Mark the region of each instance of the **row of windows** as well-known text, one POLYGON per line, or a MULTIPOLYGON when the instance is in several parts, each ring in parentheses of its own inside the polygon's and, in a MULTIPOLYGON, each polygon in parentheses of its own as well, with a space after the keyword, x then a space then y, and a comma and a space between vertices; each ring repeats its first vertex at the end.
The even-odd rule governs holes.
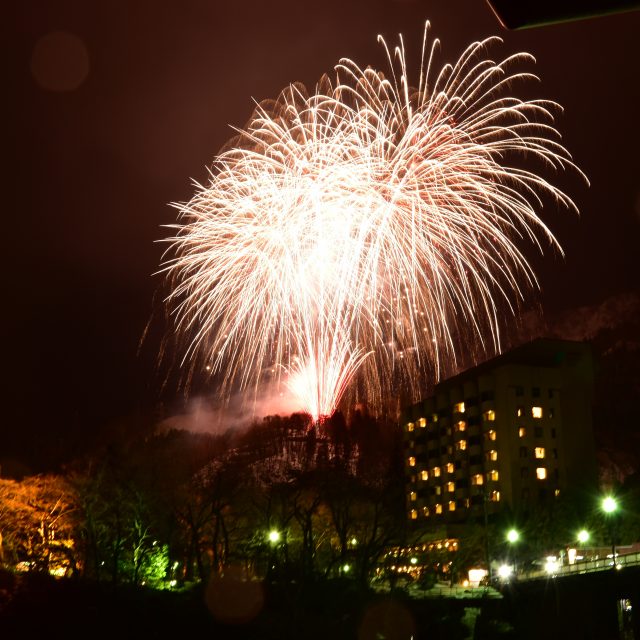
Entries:
MULTIPOLYGON (((497 450, 493 449, 485 452, 485 459, 488 461, 494 462, 498 460, 498 454, 497 450)), ((448 473, 452 473, 454 468, 456 469, 461 468, 460 460, 455 463, 447 463, 445 467, 448 473), (449 469, 453 469, 450 472, 449 469)), ((479 455, 474 455, 469 457, 469 464, 473 465, 482 463, 482 457, 479 455)), ((417 462, 416 456, 409 456, 407 460, 409 467, 415 467, 417 462)), ((432 473, 435 477, 439 477, 441 472, 439 465, 432 468, 432 473)), ((426 474, 426 471, 422 472, 426 474)))
MULTIPOLYGON (((468 497, 457 501, 453 500, 446 502, 446 507, 448 511, 453 512, 458 508, 468 508, 471 506, 472 502, 468 497)), ((426 506, 422 507, 422 514, 424 517, 428 517, 432 515, 440 515, 444 512, 445 505, 441 503, 438 503, 431 508, 426 506)), ((489 494, 488 499, 492 502, 500 502, 500 491, 494 490, 489 494)), ((418 509, 410 509, 410 516, 412 520, 416 520, 418 517, 418 509)), ((472 503, 478 504, 480 502, 476 500, 472 503)), ((481 503, 482 497, 478 495, 481 503)))
MULTIPOLYGON (((475 445, 480 443, 480 436, 471 436, 468 440, 462 439, 455 444, 457 450, 466 450, 467 445, 475 445)), ((485 441, 497 441, 497 430, 491 429, 484 433, 484 437, 485 441)), ((545 433, 542 426, 534 426, 534 434, 535 438, 543 438, 545 433)), ((528 432, 527 427, 521 426, 518 429, 518 436, 521 440, 526 437, 528 432)), ((442 454, 446 453, 451 454, 453 450, 450 445, 442 447, 442 454)), ((467 430, 464 422, 463 422, 455 426, 456 430, 463 431, 467 430), (462 427, 458 426, 462 423, 462 427)), ((416 440, 410 440, 404 445, 409 448, 414 448, 416 444, 416 440)), ((550 432, 551 438, 556 439, 556 430, 554 427, 550 432)), ((436 443, 436 447, 430 446, 430 451, 437 447, 436 443)), ((432 440, 428 442, 434 442, 432 440)))
MULTIPOLYGON (((544 416, 544 409, 540 406, 532 406, 530 409, 531 417, 535 419, 542 419, 544 416)), ((485 411, 482 415, 483 421, 492 422, 496 420, 496 413, 494 409, 485 411)), ((454 413, 465 413, 465 403, 461 402, 454 405, 453 410, 454 413)), ((455 424, 456 426, 456 431, 464 431, 467 427, 465 420, 457 420, 455 424)), ((516 417, 523 417, 525 413, 525 408, 521 406, 516 407, 516 417)), ((427 425, 427 420, 421 417, 417 422, 417 426, 424 429, 427 425)), ((405 425, 408 432, 413 432, 416 427, 416 423, 410 422, 405 425)), ((548 409, 548 418, 554 418, 554 408, 548 409)), ((433 414, 431 423, 437 422, 437 414, 433 414)))
MULTIPOLYGON (((474 486, 480 486, 484 484, 485 476, 487 481, 498 482, 500 477, 498 470, 493 469, 484 474, 475 474, 471 476, 471 484, 474 486)), ((455 492, 456 488, 467 488, 467 479, 460 479, 457 484, 453 481, 446 482, 445 485, 432 487, 433 495, 441 495, 442 489, 446 489, 446 492, 452 493, 455 492)), ((417 498, 417 491, 411 491, 409 497, 411 501, 415 501, 417 498)), ((423 477, 428 477, 428 474, 425 470, 423 477)))

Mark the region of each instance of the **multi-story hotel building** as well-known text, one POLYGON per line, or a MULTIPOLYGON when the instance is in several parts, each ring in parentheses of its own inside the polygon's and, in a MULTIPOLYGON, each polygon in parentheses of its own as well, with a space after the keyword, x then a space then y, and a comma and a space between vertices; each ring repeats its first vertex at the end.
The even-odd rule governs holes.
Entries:
POLYGON ((595 486, 597 473, 591 411, 593 376, 592 355, 588 344, 546 339, 539 339, 495 358, 438 384, 432 397, 405 409, 402 418, 407 489, 407 513, 412 521, 437 524, 461 522, 472 516, 495 512, 507 506, 515 510, 556 497, 569 488, 595 486))

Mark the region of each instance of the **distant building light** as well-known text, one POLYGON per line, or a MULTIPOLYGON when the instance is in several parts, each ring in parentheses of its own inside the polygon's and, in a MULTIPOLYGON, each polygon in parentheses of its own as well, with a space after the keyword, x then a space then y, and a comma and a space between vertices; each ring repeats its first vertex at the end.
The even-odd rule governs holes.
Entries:
POLYGON ((509 565, 503 564, 498 567, 498 575, 501 579, 506 580, 510 578, 513 573, 513 567, 509 565))
POLYGON ((417 510, 413 509, 410 512, 410 516, 412 520, 416 520, 418 516, 418 514, 417 510))
POLYGON ((537 467, 536 470, 536 478, 539 480, 543 480, 547 478, 547 469, 544 467, 537 467))
POLYGON ((535 453, 535 458, 540 459, 544 459, 546 454, 545 449, 544 447, 537 447, 534 449, 535 453))
POLYGON ((426 419, 423 417, 418 420, 418 424, 420 428, 425 428, 427 423, 426 424, 426 419))
POLYGON ((519 439, 520 438, 524 438, 526 435, 526 428, 524 427, 519 427, 518 432, 519 439))
POLYGON ((428 480, 429 477, 428 472, 427 470, 422 470, 420 475, 421 479, 421 480, 425 481, 428 480))
POLYGON ((468 574, 468 580, 471 585, 475 586, 479 586, 480 582, 487 576, 487 570, 483 569, 473 568, 475 569, 469 569, 468 574))
POLYGON ((543 416, 543 411, 542 407, 537 406, 533 406, 531 409, 531 413, 533 418, 537 419, 541 419, 543 416))
POLYGON ((494 410, 489 410, 485 412, 484 411, 483 418, 485 421, 495 421, 495 417, 496 415, 494 410))
POLYGON ((436 477, 440 477, 441 473, 441 468, 439 467, 434 467, 432 471, 435 478, 436 477))
POLYGON ((406 426, 407 432, 413 432, 414 430, 414 424, 413 422, 409 422, 406 426))
POLYGON ((448 474, 454 473, 454 464, 452 463, 447 463, 446 466, 446 470, 448 474))
POLYGON ((417 494, 415 491, 411 491, 413 492, 410 492, 410 500, 412 501, 416 501, 417 499, 417 494))
POLYGON ((492 470, 487 473, 487 480, 494 481, 498 481, 499 479, 499 472, 496 470, 492 470))
POLYGON ((456 507, 456 505, 455 501, 449 501, 448 506, 449 511, 455 511, 456 507))
POLYGON ((464 402, 460 402, 453 405, 453 412, 456 413, 464 413, 465 411, 465 404, 464 402))
POLYGON ((556 556, 547 556, 545 564, 545 571, 551 575, 557 573, 559 566, 556 556))
POLYGON ((435 510, 436 514, 442 514, 443 511, 442 504, 436 504, 435 506, 435 510))
POLYGON ((408 462, 409 466, 414 467, 416 464, 416 459, 413 455, 408 458, 408 462))
POLYGON ((476 474, 471 477, 471 484, 474 485, 478 486, 479 485, 483 485, 484 481, 483 475, 481 474, 476 474))

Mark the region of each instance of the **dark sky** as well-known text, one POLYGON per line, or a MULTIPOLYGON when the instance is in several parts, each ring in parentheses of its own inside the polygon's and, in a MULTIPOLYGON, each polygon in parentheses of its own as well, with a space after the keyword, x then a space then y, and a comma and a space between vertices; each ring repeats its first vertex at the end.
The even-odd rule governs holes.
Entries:
POLYGON ((551 209, 543 215, 567 252, 565 258, 534 259, 543 289, 539 302, 549 315, 600 302, 619 292, 637 291, 640 226, 640 36, 640 12, 519 32, 504 32, 482 0, 328 0, 324 2, 224 2, 188 0, 179 3, 119 0, 95 1, 22 2, 6 16, 8 63, 4 100, 12 108, 5 120, 9 135, 5 205, 4 330, 5 378, 0 456, 28 457, 34 451, 71 450, 107 423, 150 408, 160 399, 160 376, 155 369, 159 335, 153 332, 138 355, 138 342, 155 307, 154 294, 161 280, 154 276, 163 248, 154 242, 167 234, 160 226, 176 219, 167 203, 189 199, 192 179, 205 180, 207 165, 231 133, 228 124, 243 126, 252 109, 252 100, 273 97, 292 80, 312 85, 344 55, 362 64, 383 65, 383 56, 375 38, 379 32, 391 39, 401 31, 417 64, 424 20, 429 18, 443 43, 442 60, 453 61, 471 40, 499 33, 504 39, 502 55, 526 49, 539 60, 534 71, 543 78, 537 94, 559 101, 566 109, 558 124, 575 159, 593 183, 588 189, 574 178, 559 178, 581 209, 581 219, 551 209))

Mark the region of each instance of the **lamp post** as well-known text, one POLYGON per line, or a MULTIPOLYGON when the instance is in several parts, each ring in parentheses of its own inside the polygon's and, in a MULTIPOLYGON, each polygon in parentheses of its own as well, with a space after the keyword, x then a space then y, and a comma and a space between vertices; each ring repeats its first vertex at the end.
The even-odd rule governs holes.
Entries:
POLYGON ((611 540, 613 563, 613 569, 617 568, 616 556, 615 525, 615 514, 618 509, 618 502, 614 497, 609 495, 603 498, 601 503, 601 507, 608 521, 609 529, 611 540))
MULTIPOLYGON (((506 540, 513 549, 516 543, 520 540, 520 534, 518 530, 514 528, 512 528, 507 531, 506 536, 506 540)), ((517 567, 515 549, 511 553, 512 557, 514 577, 517 577, 517 567)))

